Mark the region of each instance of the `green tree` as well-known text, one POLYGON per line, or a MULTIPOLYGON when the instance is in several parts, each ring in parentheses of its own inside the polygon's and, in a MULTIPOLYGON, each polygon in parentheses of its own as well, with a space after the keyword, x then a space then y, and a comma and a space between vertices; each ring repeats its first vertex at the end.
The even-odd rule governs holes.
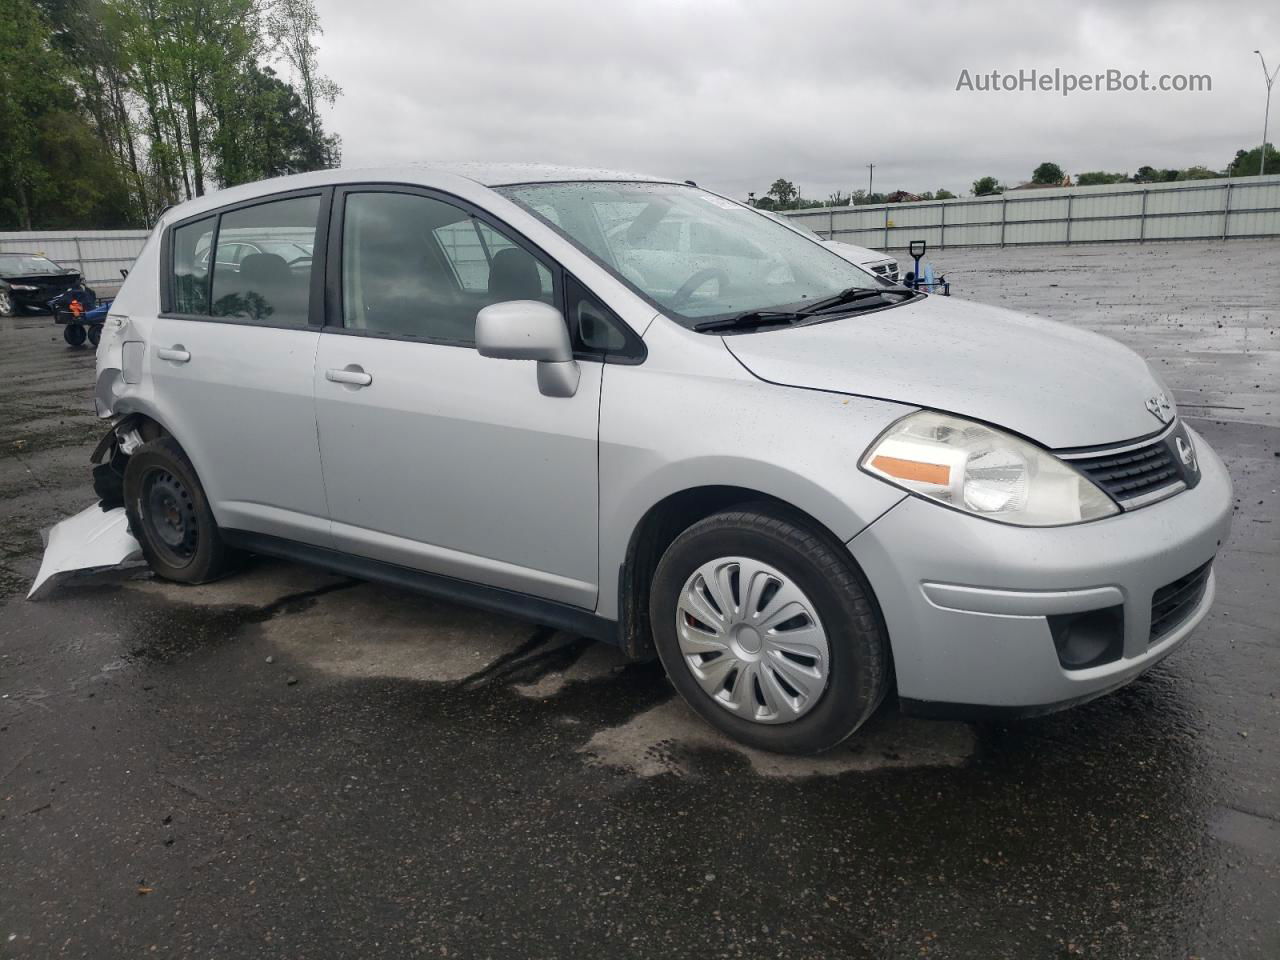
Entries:
POLYGON ((57 30, 30 0, 0 0, 0 145, 0 225, 26 230, 61 225, 76 225, 73 220, 83 217, 107 226, 128 224, 128 191, 123 186, 110 153, 86 117, 75 83, 74 73, 63 52, 52 43, 57 30))
POLYGON ((267 21, 269 35, 297 74, 301 85, 300 93, 310 131, 309 148, 306 170, 337 166, 340 160, 340 141, 335 135, 324 135, 318 111, 321 103, 332 104, 341 92, 340 87, 319 71, 314 38, 323 33, 313 0, 274 0, 267 21))
POLYGON ((783 178, 778 178, 771 184, 766 196, 773 198, 776 209, 791 209, 799 198, 799 191, 792 182, 783 178))
POLYGON ((1000 194, 1004 192, 1004 187, 998 183, 997 179, 991 176, 984 176, 973 182, 972 187, 972 193, 976 196, 986 196, 1000 194))
POLYGON ((250 64, 240 81, 241 95, 234 104, 235 115, 225 114, 211 145, 218 179, 228 185, 308 171, 320 167, 330 148, 323 135, 317 141, 315 130, 299 92, 278 78, 273 69, 250 64))
POLYGON ((1221 172, 1216 172, 1202 166, 1192 166, 1182 171, 1178 174, 1176 179, 1180 181, 1185 181, 1207 179, 1219 178, 1223 176, 1221 172))
POLYGON ((1062 184, 1066 177, 1061 167, 1055 163, 1049 162, 1043 162, 1036 167, 1032 175, 1032 183, 1045 185, 1054 184, 1062 184))
MULTIPOLYGON (((1263 149, 1260 145, 1250 150, 1238 150, 1232 162, 1228 167, 1227 174, 1233 177, 1256 176, 1260 174, 1260 165, 1263 149)), ((1266 145, 1265 174, 1280 174, 1280 152, 1269 141, 1266 145)))
POLYGON ((1104 185, 1126 182, 1130 179, 1127 174, 1115 173, 1110 173, 1102 171, 1089 171, 1077 175, 1075 181, 1078 186, 1087 186, 1104 185))
POLYGON ((955 199, 957 195, 944 188, 939 188, 934 195, 934 199, 943 200, 955 199))

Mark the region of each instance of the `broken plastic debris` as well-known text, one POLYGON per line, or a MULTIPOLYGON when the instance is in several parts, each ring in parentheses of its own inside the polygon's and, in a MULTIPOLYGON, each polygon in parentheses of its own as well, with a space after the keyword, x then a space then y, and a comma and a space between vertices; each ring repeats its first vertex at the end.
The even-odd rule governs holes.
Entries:
POLYGON ((113 569, 141 557, 140 546, 129 531, 125 510, 118 507, 105 512, 96 504, 56 524, 47 532, 44 557, 27 599, 36 599, 67 575, 79 571, 113 569))

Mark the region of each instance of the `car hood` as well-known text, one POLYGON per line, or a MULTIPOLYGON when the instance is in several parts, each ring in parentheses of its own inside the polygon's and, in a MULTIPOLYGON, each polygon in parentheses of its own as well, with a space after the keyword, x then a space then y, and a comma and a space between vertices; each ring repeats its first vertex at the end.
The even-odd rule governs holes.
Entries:
POLYGON ((1139 355, 1105 336, 1011 311, 946 297, 928 296, 896 307, 815 324, 726 337, 725 345, 754 376, 777 384, 878 398, 954 413, 1007 428, 1053 449, 1116 443, 1148 435, 1161 429, 1161 422, 1146 408, 1147 399, 1166 391, 1139 355))
POLYGON ((72 283, 79 280, 80 274, 74 270, 70 272, 46 273, 18 275, 6 274, 0 278, 10 283, 31 283, 48 284, 56 282, 61 283, 72 283))
POLYGON ((823 240, 822 245, 833 252, 845 259, 858 264, 877 262, 895 259, 890 255, 842 241, 832 240, 823 240))

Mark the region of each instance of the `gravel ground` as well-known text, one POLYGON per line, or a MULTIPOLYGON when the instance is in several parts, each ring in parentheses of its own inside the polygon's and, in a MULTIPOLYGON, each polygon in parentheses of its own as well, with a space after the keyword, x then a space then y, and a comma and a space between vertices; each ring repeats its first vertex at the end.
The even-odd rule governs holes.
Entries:
POLYGON ((1273 958, 1280 955, 1280 509, 1280 286, 1276 242, 941 251, 929 255, 962 295, 1101 330, 1152 358, 1194 425, 1227 460, 1238 496, 1235 532, 1219 561, 1220 600, 1189 646, 1125 689, 1074 711, 1020 723, 981 725, 905 720, 889 704, 846 749, 804 761, 761 754, 727 743, 688 715, 654 665, 625 663, 614 650, 526 624, 283 563, 260 561, 220 584, 178 589, 132 569, 75 581, 38 604, 20 599, 40 560, 40 529, 92 502, 86 458, 101 429, 91 414, 92 354, 68 349, 47 317, 0 320, 0 714, 0 957, 697 956, 903 958, 1273 958))

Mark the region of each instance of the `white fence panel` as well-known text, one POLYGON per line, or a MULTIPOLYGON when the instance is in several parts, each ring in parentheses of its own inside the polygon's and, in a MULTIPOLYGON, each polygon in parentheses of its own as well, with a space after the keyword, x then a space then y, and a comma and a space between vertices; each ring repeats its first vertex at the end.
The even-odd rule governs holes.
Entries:
POLYGON ((15 252, 41 254, 65 267, 73 267, 79 270, 89 284, 118 283, 121 279, 120 271, 131 267, 149 235, 147 230, 122 230, 118 231, 41 231, 0 233, 0 253, 15 252))
POLYGON ((1093 187, 1052 188, 1010 191, 1000 196, 910 203, 810 209, 786 213, 827 237, 880 249, 905 248, 911 240, 925 239, 932 246, 1047 244, 1280 236, 1280 174, 1260 178, 1224 179, 1154 184, 1116 184, 1093 187))

